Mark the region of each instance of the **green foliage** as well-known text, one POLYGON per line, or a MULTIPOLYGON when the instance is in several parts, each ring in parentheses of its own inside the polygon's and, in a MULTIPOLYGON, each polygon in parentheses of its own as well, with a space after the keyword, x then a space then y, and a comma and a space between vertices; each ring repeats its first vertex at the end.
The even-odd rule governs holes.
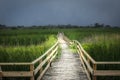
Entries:
POLYGON ((56 34, 54 32, 56 31, 48 30, 44 30, 38 29, 40 30, 32 29, 34 30, 29 29, 28 31, 28 29, 26 30, 1 30, 0 35, 0 62, 30 62, 37 58, 41 55, 49 48, 57 41, 56 34))
POLYGON ((120 61, 120 58, 118 58, 120 51, 120 45, 119 47, 120 43, 119 41, 120 39, 120 35, 116 34, 109 34, 105 35, 94 35, 90 38, 83 39, 85 40, 82 42, 82 44, 84 48, 95 60, 100 61, 120 61))
POLYGON ((116 28, 111 29, 95 28, 80 28, 78 29, 68 29, 64 30, 65 35, 66 35, 71 39, 73 40, 76 39, 82 43, 82 45, 87 52, 96 60, 102 61, 106 60, 107 61, 120 61, 120 59, 117 57, 120 56, 120 45, 119 47, 120 43, 120 29, 114 29, 116 28))
POLYGON ((72 44, 69 46, 71 50, 73 53, 77 53, 77 46, 74 44, 72 44))
MULTIPOLYGON (((84 48, 95 60, 100 61, 120 61, 120 57, 119 59, 120 53, 120 29, 118 28, 78 28, 64 29, 60 29, 54 28, 56 29, 16 29, 12 30, 8 29, 4 29, 0 30, 0 62, 29 62, 35 59, 41 55, 57 41, 56 36, 58 32, 64 32, 64 34, 73 40, 76 39, 82 43, 82 45, 84 48)), ((120 69, 120 66, 118 65, 98 65, 97 68, 100 69, 120 69)), ((98 77, 98 80, 119 80, 120 78, 118 77, 98 77)), ((75 45, 72 45, 71 48, 74 49, 75 49, 75 45)), ((60 53, 58 56, 59 57, 60 53)), ((59 50, 60 52, 60 49, 59 50)))
POLYGON ((49 30, 45 29, 22 29, 18 30, 20 29, 16 30, 11 30, 7 29, 9 30, 5 29, 7 30, 0 30, 0 45, 5 46, 24 46, 35 45, 40 44, 45 41, 46 41, 46 40, 50 34, 53 35, 51 34, 55 35, 57 32, 54 31, 56 30, 47 29, 49 30))

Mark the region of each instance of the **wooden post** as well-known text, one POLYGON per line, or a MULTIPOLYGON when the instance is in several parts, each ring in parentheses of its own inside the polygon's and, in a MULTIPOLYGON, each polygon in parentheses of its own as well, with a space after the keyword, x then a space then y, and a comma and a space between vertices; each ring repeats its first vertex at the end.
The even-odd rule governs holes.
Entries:
MULTIPOLYGON (((40 75, 42 73, 43 69, 43 67, 41 67, 40 71, 40 75)), ((40 65, 42 62, 42 58, 39 62, 40 65)))
MULTIPOLYGON (((0 75, 0 80, 2 80, 2 73, 0 75)), ((2 72, 1 66, 0 67, 0 72, 2 72)))
POLYGON ((79 50, 79 46, 77 44, 77 48, 80 59, 81 57, 81 51, 79 50))
MULTIPOLYGON (((95 71, 97 69, 97 65, 95 64, 93 64, 93 70, 95 71)), ((94 74, 93 76, 93 80, 97 80, 97 78, 94 74)))
MULTIPOLYGON (((87 61, 90 66, 90 60, 87 56, 87 61)), ((87 69, 87 70, 90 78, 90 73, 89 69, 87 69)))
MULTIPOLYGON (((30 66, 30 70, 33 74, 34 68, 34 64, 31 64, 30 66)), ((30 80, 34 80, 34 73, 33 75, 30 79, 30 80)))
MULTIPOLYGON (((47 55, 47 57, 49 57, 53 50, 51 50, 47 55)), ((47 62, 48 62, 47 65, 51 62, 50 61, 51 57, 50 57, 47 62)))

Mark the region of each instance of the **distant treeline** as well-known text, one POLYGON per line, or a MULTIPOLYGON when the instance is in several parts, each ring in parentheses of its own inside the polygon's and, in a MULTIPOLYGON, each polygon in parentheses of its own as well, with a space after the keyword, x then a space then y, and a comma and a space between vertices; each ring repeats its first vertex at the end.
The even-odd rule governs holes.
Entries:
POLYGON ((0 24, 0 29, 15 29, 25 28, 29 29, 27 28, 32 29, 40 29, 38 28, 42 29, 55 28, 120 28, 120 26, 115 26, 107 25, 96 23, 95 24, 86 26, 70 25, 72 24, 64 25, 52 25, 38 26, 35 25, 31 26, 8 26, 0 24))

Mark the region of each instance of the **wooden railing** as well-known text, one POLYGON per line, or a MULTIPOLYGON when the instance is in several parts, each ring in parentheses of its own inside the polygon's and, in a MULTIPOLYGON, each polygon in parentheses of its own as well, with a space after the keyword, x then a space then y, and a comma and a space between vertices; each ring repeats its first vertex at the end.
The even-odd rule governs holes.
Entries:
POLYGON ((21 78, 28 78, 24 80, 40 80, 48 68, 51 64, 51 63, 57 54, 58 52, 57 53, 58 49, 57 51, 58 47, 58 42, 56 42, 52 47, 41 56, 35 60, 31 62, 27 63, 0 63, 0 80, 4 79, 5 78, 15 78, 15 79, 23 77, 21 78), (18 70, 21 68, 23 68, 22 70, 18 70), (19 68, 19 69, 16 68, 20 67, 19 68))
POLYGON ((114 65, 120 65, 120 62, 102 62, 96 61, 83 49, 81 45, 77 40, 73 40, 73 43, 76 44, 78 53, 79 53, 79 56, 81 61, 86 73, 89 80, 97 80, 97 76, 120 76, 120 70, 98 70, 97 67, 99 65, 109 65, 107 64, 114 65))

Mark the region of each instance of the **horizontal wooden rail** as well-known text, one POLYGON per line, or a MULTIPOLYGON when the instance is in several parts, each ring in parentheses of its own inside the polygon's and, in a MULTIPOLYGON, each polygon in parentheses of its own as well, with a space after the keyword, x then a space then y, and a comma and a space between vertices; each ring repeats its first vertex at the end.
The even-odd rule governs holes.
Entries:
POLYGON ((118 70, 98 70, 94 71, 94 74, 92 75, 99 76, 120 76, 120 71, 118 70))
POLYGON ((33 70, 30 69, 32 65, 33 67, 33 64, 31 63, 25 63, 27 64, 23 63, 7 63, 9 64, 5 63, 1 63, 0 66, 1 67, 0 76, 1 78, 0 79, 4 77, 8 77, 7 78, 11 77, 15 78, 20 77, 28 77, 32 78, 34 75, 33 74, 33 70), (20 71, 12 69, 14 70, 10 71, 12 70, 9 71, 9 70, 5 71, 5 69, 3 72, 2 67, 3 66, 4 66, 3 69, 6 65, 6 67, 9 66, 9 69, 11 69, 15 66, 24 66, 22 67, 27 66, 29 69, 28 71, 24 70, 20 71), (12 67, 11 68, 11 66, 12 66, 12 67))
POLYGON ((19 63, 0 63, 1 66, 10 65, 8 66, 19 65, 31 65, 33 63, 28 63, 22 62, 24 63, 21 62, 19 63))
POLYGON ((0 72, 1 75, 5 77, 32 77, 33 75, 33 71, 18 71, 20 72, 16 71, 3 71, 5 72, 0 72))
POLYGON ((41 56, 35 60, 31 62, 28 62, 24 63, 26 62, 20 63, 0 63, 0 79, 2 79, 4 77, 9 77, 7 78, 11 77, 15 77, 13 78, 20 77, 30 77, 30 80, 35 80, 35 78, 34 78, 37 74, 39 71, 39 74, 37 78, 37 80, 40 80, 46 71, 49 67, 54 58, 56 57, 58 48, 58 41, 49 49, 41 56), (8 71, 9 70, 5 71, 5 69, 3 72, 2 67, 3 66, 9 66, 9 69, 11 67, 12 68, 14 66, 24 66, 22 67, 27 66, 29 70, 27 71, 23 71, 25 70, 21 71, 10 71, 12 70, 8 71), (43 66, 46 65, 45 67, 43 66), (37 67, 36 65, 37 63, 37 67))
POLYGON ((97 62, 94 63, 97 64, 102 64, 100 65, 109 64, 120 64, 120 62, 101 62, 97 61, 97 62))

